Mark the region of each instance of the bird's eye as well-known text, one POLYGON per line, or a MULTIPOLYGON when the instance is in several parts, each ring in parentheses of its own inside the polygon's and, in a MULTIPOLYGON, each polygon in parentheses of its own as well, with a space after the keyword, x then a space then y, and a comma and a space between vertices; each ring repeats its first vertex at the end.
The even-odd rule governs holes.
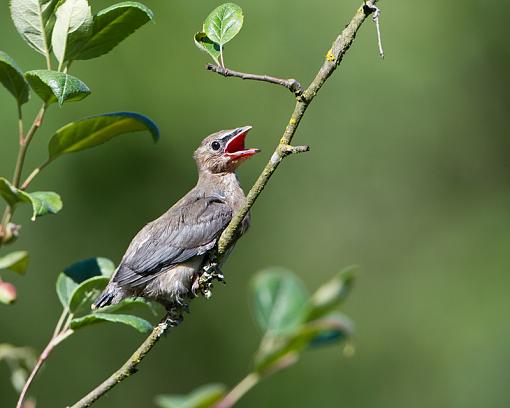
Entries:
POLYGON ((211 144, 211 148, 216 151, 220 149, 221 146, 219 142, 217 141, 213 141, 211 144))

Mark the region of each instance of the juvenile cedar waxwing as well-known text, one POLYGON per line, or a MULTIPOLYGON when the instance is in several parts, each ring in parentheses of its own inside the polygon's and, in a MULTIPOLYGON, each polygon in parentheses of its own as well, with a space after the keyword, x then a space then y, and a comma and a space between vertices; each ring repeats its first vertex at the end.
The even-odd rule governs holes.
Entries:
MULTIPOLYGON (((193 297, 192 286, 202 268, 208 260, 208 255, 215 245, 221 234, 236 213, 245 204, 245 195, 234 172, 242 162, 260 150, 245 148, 245 137, 252 126, 246 126, 236 129, 217 132, 204 139, 194 155, 198 170, 198 181, 195 187, 182 198, 164 214, 141 229, 131 242, 118 267, 107 286, 92 307, 98 308, 117 303, 128 297, 140 297, 159 302, 169 310, 175 305, 182 304, 183 299, 193 297)), ((249 214, 242 223, 241 234, 248 228, 249 214)))

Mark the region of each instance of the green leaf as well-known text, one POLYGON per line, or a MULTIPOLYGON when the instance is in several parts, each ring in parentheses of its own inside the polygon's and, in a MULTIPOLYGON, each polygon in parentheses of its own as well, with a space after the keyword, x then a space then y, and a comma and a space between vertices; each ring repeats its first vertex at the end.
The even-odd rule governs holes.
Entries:
POLYGON ((353 326, 350 320, 343 315, 335 313, 322 318, 302 325, 298 328, 292 334, 278 337, 274 339, 266 345, 263 344, 256 357, 256 370, 261 373, 274 370, 276 366, 282 363, 282 360, 290 358, 296 360, 305 349, 311 346, 316 346, 335 343, 345 340, 353 335, 353 326))
POLYGON ((132 327, 142 333, 149 333, 152 329, 152 325, 146 320, 136 316, 121 314, 112 314, 97 312, 78 318, 72 319, 70 325, 71 329, 76 330, 89 325, 104 322, 111 322, 124 324, 132 327))
POLYGON ((99 257, 92 257, 74 263, 65 269, 64 273, 77 283, 81 283, 95 276, 102 276, 111 277, 115 269, 114 263, 110 259, 99 257))
POLYGON ((220 401, 226 394, 226 387, 222 384, 208 384, 199 387, 189 394, 185 395, 160 395, 155 398, 156 405, 161 408, 210 408, 215 403, 220 401))
POLYGON ((60 64, 68 60, 70 55, 72 55, 85 44, 91 34, 93 21, 90 7, 87 0, 66 0, 56 11, 56 19, 52 35, 52 44, 55 55, 60 64))
POLYGON ((64 307, 69 307, 72 295, 77 287, 82 283, 93 277, 102 276, 109 278, 112 274, 115 268, 113 262, 108 259, 99 257, 97 258, 90 258, 76 262, 65 269, 57 278, 56 289, 59 299, 64 307))
POLYGON ((11 304, 15 301, 17 296, 16 289, 14 285, 8 282, 5 282, 0 280, 0 303, 7 304, 11 304))
POLYGON ((5 201, 9 204, 9 206, 13 207, 19 203, 25 202, 26 203, 30 203, 31 201, 26 193, 14 187, 6 178, 0 177, 0 194, 5 201))
POLYGON ((145 116, 136 113, 128 112, 118 112, 99 115, 72 122, 57 131, 51 139, 49 143, 49 160, 53 160, 64 154, 84 150, 102 144, 116 136, 127 133, 146 130, 150 132, 154 140, 157 141, 159 137, 159 131, 155 123, 145 116))
POLYGON ((69 300, 69 311, 75 315, 84 310, 90 312, 90 307, 93 302, 99 295, 109 282, 109 278, 104 276, 95 276, 88 279, 77 286, 72 293, 69 300))
POLYGON ((63 208, 63 204, 61 198, 57 193, 51 192, 36 192, 32 193, 27 193, 30 197, 33 208, 33 212, 32 221, 34 221, 36 217, 42 216, 48 214, 56 214, 63 208))
POLYGON ((84 60, 98 57, 109 52, 130 35, 153 18, 153 12, 146 6, 137 2, 127 1, 126 2, 118 3, 98 12, 93 19, 93 26, 91 35, 73 54, 69 56, 69 59, 84 60))
POLYGON ((64 308, 67 308, 68 306, 71 295, 74 290, 78 285, 70 278, 63 273, 60 273, 57 278, 56 285, 56 291, 59 299, 64 308))
POLYGON ((212 41, 218 43, 221 47, 232 39, 241 29, 243 22, 243 16, 242 9, 237 5, 233 3, 226 3, 221 5, 212 11, 206 19, 203 26, 203 30, 212 41))
POLYGON ((311 297, 309 303, 307 320, 313 320, 319 317, 324 316, 344 301, 347 297, 351 290, 357 273, 359 268, 356 266, 350 266, 339 273, 328 282, 320 287, 311 297))
POLYGON ((309 346, 315 347, 327 345, 345 340, 353 336, 354 332, 354 325, 351 320, 341 313, 333 312, 317 320, 308 323, 304 326, 304 330, 301 334, 302 337, 307 336, 309 340, 309 346))
POLYGON ((53 26, 53 12, 59 0, 11 0, 11 17, 18 32, 29 46, 30 46, 38 52, 44 55, 49 55, 50 49, 50 39, 53 26))
POLYGON ((75 77, 58 71, 42 70, 27 71, 25 75, 31 87, 36 93, 45 103, 49 104, 57 102, 61 105, 67 101, 80 101, 91 93, 90 89, 80 80, 75 77))
POLYGON ((199 32, 195 34, 194 39, 196 46, 203 51, 204 51, 210 55, 218 66, 219 64, 219 58, 221 53, 219 44, 214 42, 203 32, 199 32))
POLYGON ((308 298, 307 292, 301 281, 291 272, 283 268, 273 267, 258 273, 254 278, 251 283, 253 310, 256 319, 262 330, 274 334, 278 334, 294 330, 304 319, 304 313, 308 298))
POLYGON ((4 86, 15 98, 20 106, 27 102, 29 99, 29 89, 28 84, 23 75, 23 73, 14 60, 4 52, 0 51, 0 81, 4 86))
POLYGON ((8 181, 4 178, 0 178, 0 194, 11 207, 13 207, 20 203, 27 203, 32 205, 33 210, 32 221, 34 221, 37 217, 45 215, 49 213, 55 214, 62 209, 63 205, 60 196, 53 192, 40 192, 28 193, 16 188, 8 181))
POLYGON ((27 251, 15 251, 0 258, 0 270, 4 269, 8 269, 15 272, 19 274, 25 274, 28 264, 29 256, 27 251))

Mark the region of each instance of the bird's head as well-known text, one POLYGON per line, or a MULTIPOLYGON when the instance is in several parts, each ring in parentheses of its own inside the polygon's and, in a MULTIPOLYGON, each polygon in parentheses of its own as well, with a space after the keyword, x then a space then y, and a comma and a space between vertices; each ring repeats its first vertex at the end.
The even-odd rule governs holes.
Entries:
POLYGON ((238 128, 229 130, 223 130, 210 135, 204 139, 199 147, 195 152, 194 155, 199 171, 207 171, 211 173, 219 173, 234 172, 242 162, 260 151, 261 150, 253 148, 245 149, 245 139, 247 134, 252 127, 250 125, 238 128))

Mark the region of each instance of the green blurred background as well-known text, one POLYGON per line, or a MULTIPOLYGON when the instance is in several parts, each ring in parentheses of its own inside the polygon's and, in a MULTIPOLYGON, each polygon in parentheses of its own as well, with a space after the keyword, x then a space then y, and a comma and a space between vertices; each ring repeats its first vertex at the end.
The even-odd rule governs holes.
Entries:
MULTIPOLYGON (((311 153, 287 159, 254 207, 252 229, 238 244, 225 269, 228 285, 218 287, 211 301, 196 300, 183 325, 161 342, 143 363, 140 372, 97 402, 96 407, 153 406, 153 396, 162 393, 185 393, 206 382, 236 383, 247 371, 260 336, 249 314, 247 285, 254 272, 269 265, 283 265, 295 271, 312 290, 345 265, 360 264, 362 272, 345 310, 357 323, 356 354, 347 359, 337 347, 306 353, 298 365, 260 384, 241 401, 239 407, 510 407, 509 378, 510 196, 508 121, 510 53, 506 12, 496 0, 451 2, 432 0, 425 2, 381 2, 385 61, 378 58, 374 25, 368 20, 341 66, 320 93, 306 115, 294 141, 311 145, 311 153)), ((34 189, 58 191, 66 204, 60 215, 28 222, 29 210, 19 210, 15 219, 24 224, 22 236, 12 249, 30 249, 31 263, 26 277, 2 274, 17 285, 20 300, 13 306, 0 308, 0 341, 43 348, 61 311, 54 289, 57 274, 70 263, 91 256, 106 256, 118 262, 130 240, 142 225, 162 213, 194 184, 196 175, 191 153, 204 136, 219 129, 249 124, 254 126, 248 142, 264 151, 241 168, 240 177, 246 190, 265 164, 289 117, 294 104, 289 92, 271 85, 223 78, 202 69, 208 57, 194 47, 192 37, 218 1, 144 0, 156 15, 156 24, 148 24, 104 58, 74 63, 71 72, 87 83, 94 93, 83 102, 52 108, 31 149, 26 170, 45 158, 47 141, 54 130, 71 120, 106 111, 131 110, 150 115, 162 129, 161 142, 154 146, 146 134, 131 134, 97 148, 60 159, 33 183, 34 189)), ((245 27, 226 50, 226 64, 234 69, 298 78, 305 85, 313 78, 335 36, 351 18, 360 1, 237 1, 245 11, 245 27)), ((103 325, 82 331, 58 348, 32 387, 40 407, 62 407, 76 400, 119 366, 144 337, 129 328, 103 325)), ((11 176, 17 148, 15 103, 4 90, 0 94, 0 174, 11 176)), ((12 56, 26 70, 44 67, 43 58, 24 45, 10 21, 6 0, 0 7, 0 48, 12 56)), ((9 383, 7 367, 0 366, 0 406, 14 406, 15 396, 9 383)), ((95 12, 114 1, 97 0, 91 2, 95 12)), ((39 103, 32 103, 27 111, 32 116, 39 103)))

